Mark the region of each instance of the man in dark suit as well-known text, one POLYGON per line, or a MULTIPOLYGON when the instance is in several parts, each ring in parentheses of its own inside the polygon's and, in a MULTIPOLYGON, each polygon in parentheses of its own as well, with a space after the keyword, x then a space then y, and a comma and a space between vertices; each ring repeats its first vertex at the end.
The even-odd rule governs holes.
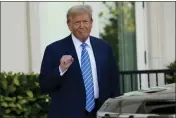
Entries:
POLYGON ((67 17, 67 24, 72 34, 63 39, 55 42, 47 46, 45 50, 41 67, 41 71, 39 79, 41 90, 43 92, 50 94, 51 98, 51 103, 49 111, 48 118, 96 118, 96 112, 104 102, 107 99, 111 97, 116 97, 120 95, 119 82, 119 74, 117 68, 115 58, 112 49, 109 44, 105 41, 96 37, 90 36, 90 31, 91 32, 93 19, 92 18, 92 11, 90 6, 86 5, 79 5, 73 7, 68 10, 67 17))

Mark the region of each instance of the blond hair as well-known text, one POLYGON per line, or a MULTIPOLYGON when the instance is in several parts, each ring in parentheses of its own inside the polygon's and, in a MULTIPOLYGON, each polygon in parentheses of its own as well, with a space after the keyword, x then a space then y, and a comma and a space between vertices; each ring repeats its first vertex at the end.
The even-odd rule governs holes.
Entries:
POLYGON ((93 20, 92 17, 92 8, 88 5, 77 5, 72 7, 68 10, 67 15, 67 22, 69 22, 70 18, 71 17, 82 14, 88 14, 89 15, 91 20, 93 20))

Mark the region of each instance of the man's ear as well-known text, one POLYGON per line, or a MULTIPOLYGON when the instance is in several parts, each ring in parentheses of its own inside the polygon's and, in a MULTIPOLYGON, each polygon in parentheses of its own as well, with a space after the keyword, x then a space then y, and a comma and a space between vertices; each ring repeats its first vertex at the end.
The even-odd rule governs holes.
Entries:
POLYGON ((71 25, 70 22, 67 21, 67 25, 70 31, 72 31, 71 25))

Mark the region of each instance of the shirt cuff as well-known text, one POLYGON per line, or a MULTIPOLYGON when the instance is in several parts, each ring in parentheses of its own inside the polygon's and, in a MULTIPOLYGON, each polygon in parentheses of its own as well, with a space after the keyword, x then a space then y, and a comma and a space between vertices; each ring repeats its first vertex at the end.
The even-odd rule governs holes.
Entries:
POLYGON ((60 76, 64 76, 63 75, 67 70, 67 69, 63 72, 62 73, 61 69, 59 65, 60 76))

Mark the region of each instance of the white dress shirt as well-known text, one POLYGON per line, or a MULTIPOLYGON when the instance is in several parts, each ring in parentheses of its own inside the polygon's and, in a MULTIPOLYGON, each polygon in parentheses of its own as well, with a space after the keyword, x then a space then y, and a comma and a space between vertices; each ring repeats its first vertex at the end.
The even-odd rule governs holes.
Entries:
MULTIPOLYGON (((87 44, 86 49, 88 52, 90 60, 92 72, 93 79, 94 91, 94 95, 95 99, 99 98, 99 90, 97 76, 97 71, 95 59, 92 47, 90 42, 90 38, 88 38, 85 43, 87 44)), ((71 36, 72 36, 73 43, 75 47, 76 51, 80 66, 81 68, 81 55, 82 49, 81 44, 83 43, 79 40, 72 34, 71 36)), ((63 72, 62 73, 59 66, 60 73, 61 72, 61 76, 67 71, 63 72)))

